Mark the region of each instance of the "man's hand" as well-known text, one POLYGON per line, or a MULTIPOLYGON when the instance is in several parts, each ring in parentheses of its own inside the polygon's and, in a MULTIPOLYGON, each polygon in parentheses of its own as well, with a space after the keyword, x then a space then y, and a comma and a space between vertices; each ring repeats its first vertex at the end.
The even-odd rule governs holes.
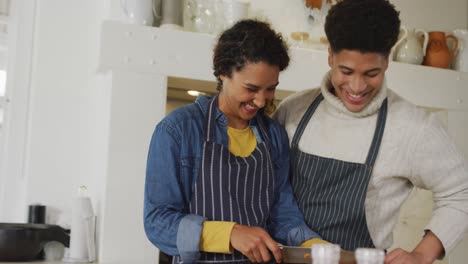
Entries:
POLYGON ((434 262, 438 257, 444 254, 444 249, 442 244, 432 231, 428 230, 422 240, 412 252, 408 252, 400 248, 393 250, 386 256, 385 260, 385 264, 430 264, 434 262))
POLYGON ((385 264, 420 264, 433 263, 431 262, 427 262, 422 254, 417 252, 408 252, 400 248, 399 248, 392 250, 385 258, 385 264))
POLYGON ((273 240, 267 232, 263 229, 259 227, 251 227, 243 225, 236 224, 233 228, 231 234, 230 242, 232 247, 244 255, 252 262, 267 262, 271 260, 270 252, 273 254, 277 263, 280 263, 282 259, 281 252, 278 246, 278 243, 273 240))

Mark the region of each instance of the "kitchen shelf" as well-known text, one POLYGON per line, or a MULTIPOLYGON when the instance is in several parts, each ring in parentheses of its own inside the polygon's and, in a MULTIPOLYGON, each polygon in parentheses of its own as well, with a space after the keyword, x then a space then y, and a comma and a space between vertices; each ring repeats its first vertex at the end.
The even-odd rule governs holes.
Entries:
MULTIPOLYGON (((212 50, 216 37, 211 35, 191 32, 177 31, 123 23, 118 21, 105 21, 103 25, 102 32, 100 69, 104 71, 112 69, 135 72, 160 74, 168 76, 207 81, 215 81, 211 68, 212 50)), ((445 69, 391 62, 387 74, 387 81, 391 89, 416 104, 426 107, 467 111, 468 107, 468 73, 445 69)), ((327 52, 319 50, 314 50, 291 48, 291 61, 290 66, 280 77, 279 89, 294 91, 315 87, 320 84, 323 76, 329 68, 327 61, 327 52)))

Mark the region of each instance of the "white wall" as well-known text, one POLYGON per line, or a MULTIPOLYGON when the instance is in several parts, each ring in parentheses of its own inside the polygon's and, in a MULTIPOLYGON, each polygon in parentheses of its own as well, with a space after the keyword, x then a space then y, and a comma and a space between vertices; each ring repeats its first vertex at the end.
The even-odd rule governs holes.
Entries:
POLYGON ((401 0, 391 0, 392 3, 399 9, 402 22, 403 25, 407 25, 408 27, 421 28, 430 31, 451 31, 457 28, 465 28, 467 25, 467 19, 468 1, 464 0, 450 0, 446 1, 434 0, 413 1, 401 0))
POLYGON ((70 213, 71 201, 80 185, 87 185, 93 197, 97 197, 97 181, 103 177, 105 170, 103 156, 104 152, 106 127, 104 96, 105 92, 94 85, 97 66, 100 26, 104 9, 103 2, 88 0, 84 1, 42 0, 38 2, 37 11, 34 66, 32 80, 33 103, 31 110, 31 124, 30 153, 28 171, 28 203, 41 202, 64 213, 70 213))
MULTIPOLYGON (((96 86, 96 74, 101 20, 108 14, 106 1, 40 0, 37 4, 34 14, 26 14, 35 19, 32 40, 22 37, 18 38, 18 47, 22 47, 26 44, 32 46, 32 64, 16 65, 15 69, 18 73, 31 73, 29 85, 30 94, 21 96, 27 99, 23 108, 29 109, 25 127, 26 131, 15 131, 24 134, 27 145, 18 165, 18 169, 9 171, 9 188, 5 191, 9 196, 0 201, 4 202, 0 218, 9 221, 22 222, 26 220, 27 204, 40 203, 48 205, 48 223, 57 223, 58 215, 70 216, 71 202, 79 185, 87 185, 96 207, 99 207, 99 184, 104 180, 106 159, 106 140, 108 119, 106 102, 109 92, 96 86)), ((19 1, 26 5, 30 5, 29 1, 19 1)), ((16 86, 23 76, 19 75, 16 86)), ((23 149, 19 145, 15 151, 23 149)), ((18 35, 26 33, 19 30, 18 35)), ((18 50, 19 55, 25 51, 18 50)), ((11 109, 14 115, 16 109, 11 109)))
POLYGON ((25 191, 27 184, 27 178, 24 172, 26 163, 28 126, 30 87, 31 66, 33 47, 33 39, 36 1, 19 0, 13 2, 9 22, 9 33, 8 38, 9 53, 8 55, 9 59, 7 68, 8 72, 6 87, 6 91, 5 118, 3 123, 2 134, 0 139, 2 148, 0 154, 0 219, 3 221, 17 221, 18 218, 23 219, 26 195, 25 191))

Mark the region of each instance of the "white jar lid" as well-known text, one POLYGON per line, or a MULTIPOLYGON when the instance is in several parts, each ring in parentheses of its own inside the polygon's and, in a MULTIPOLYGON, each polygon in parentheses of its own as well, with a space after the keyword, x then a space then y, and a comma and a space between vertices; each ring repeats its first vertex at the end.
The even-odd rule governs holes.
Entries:
POLYGON ((372 263, 384 263, 385 254, 383 250, 379 249, 369 248, 357 248, 355 252, 355 256, 358 263, 363 262, 367 262, 371 260, 372 260, 372 263))
POLYGON ((339 245, 331 244, 314 244, 311 249, 311 253, 313 261, 314 264, 327 263, 338 263, 338 262, 340 258, 340 247, 339 245))

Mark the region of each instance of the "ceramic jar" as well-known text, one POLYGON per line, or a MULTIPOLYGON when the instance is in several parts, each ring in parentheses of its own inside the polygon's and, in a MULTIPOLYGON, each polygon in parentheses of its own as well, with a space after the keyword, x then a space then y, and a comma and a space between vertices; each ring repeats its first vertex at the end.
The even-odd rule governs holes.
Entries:
POLYGON ((397 48, 396 53, 396 61, 406 63, 420 65, 423 61, 425 54, 426 56, 426 51, 429 37, 427 32, 423 30, 419 29, 407 29, 407 35, 406 37, 397 48), (422 36, 423 41, 422 46, 418 37, 422 36))
POLYGON ((450 34, 447 36, 445 32, 437 31, 429 32, 429 42, 425 58, 424 57, 423 65, 441 68, 448 68, 454 56, 457 49, 458 43, 458 39, 454 36, 450 34), (447 39, 453 39, 453 47, 449 50, 447 43, 447 39))
POLYGON ((453 33, 458 39, 458 48, 454 63, 454 69, 458 71, 467 72, 468 72, 468 30, 464 29, 457 29, 453 31, 453 33))

